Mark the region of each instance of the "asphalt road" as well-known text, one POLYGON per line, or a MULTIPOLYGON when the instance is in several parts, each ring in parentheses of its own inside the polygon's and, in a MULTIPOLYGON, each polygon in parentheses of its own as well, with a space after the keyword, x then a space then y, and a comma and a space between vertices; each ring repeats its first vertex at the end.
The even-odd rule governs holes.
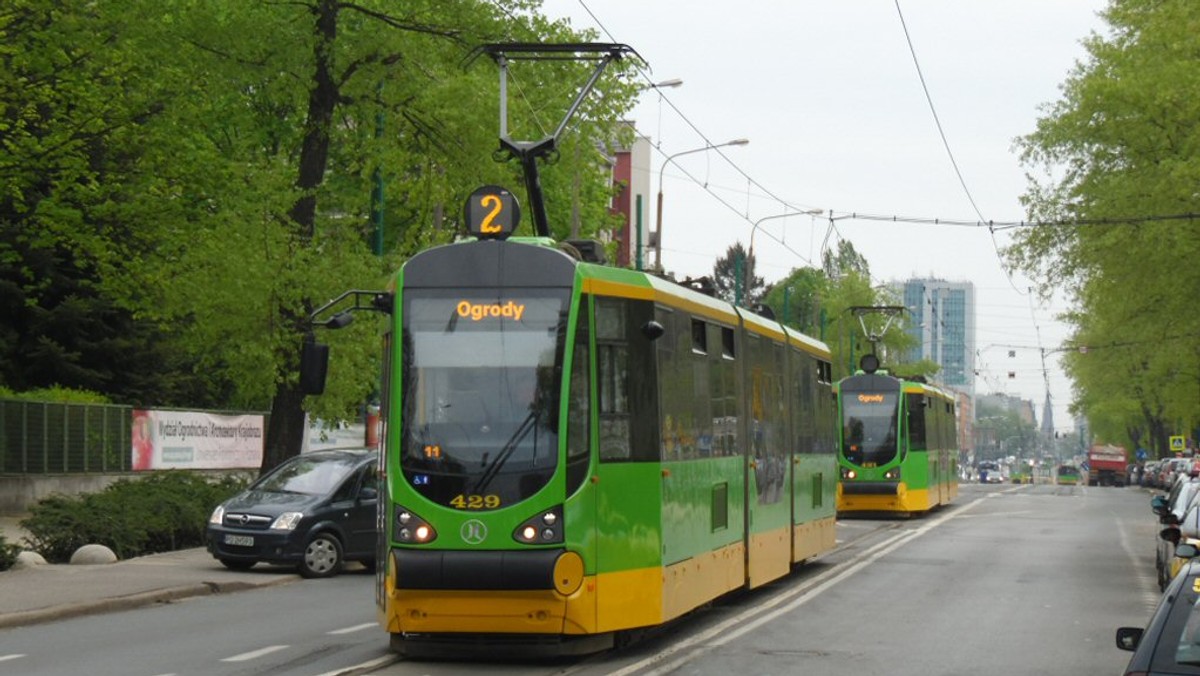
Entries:
POLYGON ((839 520, 839 549, 763 589, 726 598, 629 647, 576 661, 400 661, 388 653, 386 637, 375 624, 372 575, 361 572, 235 594, 199 598, 160 606, 0 631, 0 655, 21 655, 10 665, 31 676, 71 673, 130 676, 279 674, 301 676, 372 673, 384 676, 459 674, 744 674, 922 674, 1118 674, 1129 656, 1112 645, 1115 626, 1144 624, 1158 598, 1152 569, 1157 527, 1146 490, 1086 487, 964 485, 956 505, 913 520, 839 520))

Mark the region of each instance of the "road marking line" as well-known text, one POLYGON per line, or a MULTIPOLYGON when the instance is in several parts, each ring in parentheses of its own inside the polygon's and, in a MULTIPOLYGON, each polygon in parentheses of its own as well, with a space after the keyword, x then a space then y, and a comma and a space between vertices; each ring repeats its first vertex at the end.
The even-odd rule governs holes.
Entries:
POLYGON ((393 664, 400 661, 400 656, 395 654, 389 654, 360 664, 342 668, 320 674, 316 676, 343 676, 349 674, 355 674, 368 673, 380 668, 393 664))
POLYGON ((260 649, 221 659, 222 662, 241 662, 259 658, 268 654, 289 648, 289 645, 272 645, 260 649))
POLYGON ((328 631, 326 635, 339 635, 351 633, 377 627, 378 623, 372 622, 330 631, 328 631))
POLYGON ((0 655, 0 662, 8 661, 26 657, 26 654, 10 654, 6 655, 0 655))
POLYGON ((728 619, 700 634, 672 646, 655 655, 629 665, 617 671, 610 672, 609 676, 628 676, 648 667, 657 666, 645 674, 656 676, 673 672, 702 653, 725 644, 775 618, 791 611, 903 545, 979 504, 984 498, 980 498, 956 510, 946 513, 914 530, 902 531, 862 552, 858 560, 841 563, 790 590, 755 607, 728 619), (683 655, 668 662, 664 661, 699 644, 705 644, 693 653, 683 655))

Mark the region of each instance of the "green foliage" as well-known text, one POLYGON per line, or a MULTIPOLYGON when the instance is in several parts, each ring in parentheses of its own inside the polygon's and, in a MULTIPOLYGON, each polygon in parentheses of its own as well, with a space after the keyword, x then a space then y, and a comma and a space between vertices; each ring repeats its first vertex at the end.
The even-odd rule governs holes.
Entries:
POLYGON ((740 242, 736 242, 728 248, 725 256, 717 260, 714 265, 712 279, 716 296, 730 303, 739 304, 744 307, 752 307, 761 301, 765 287, 764 279, 755 275, 755 259, 749 255, 740 242))
MULTIPOLYGON (((0 288, 0 383, 16 391, 56 385, 99 392, 122 404, 271 409, 273 421, 299 419, 301 402, 328 418, 345 417, 379 382, 378 322, 364 322, 329 339, 333 349, 327 394, 306 402, 296 394, 298 352, 310 310, 347 289, 382 289, 411 254, 461 235, 461 204, 474 188, 494 182, 525 193, 516 163, 492 161, 498 138, 498 77, 490 59, 464 60, 473 46, 493 42, 583 42, 592 38, 545 18, 529 0, 416 0, 412 2, 298 3, 113 0, 100 6, 86 0, 12 0, 0 20, 0 288)), ((553 235, 590 237, 609 223, 610 168, 596 149, 612 146, 637 86, 617 76, 632 64, 615 63, 580 108, 541 174, 553 235)), ((511 138, 537 141, 557 126, 591 71, 591 64, 560 61, 513 63, 509 121, 511 138)), ((281 443, 270 437, 268 454, 281 443)))
POLYGON ((0 388, 0 397, 28 401, 62 403, 101 404, 110 403, 108 397, 102 394, 85 390, 71 389, 55 385, 51 387, 35 389, 17 393, 5 388, 0 388))
POLYGON ((21 550, 19 546, 8 543, 4 535, 0 532, 0 571, 8 570, 14 565, 21 550))
POLYGON ((21 525, 29 534, 26 539, 32 549, 51 562, 66 562, 77 549, 86 544, 104 544, 122 559, 159 552, 203 546, 207 519, 216 505, 242 489, 248 482, 235 476, 212 480, 187 472, 168 471, 153 474, 143 479, 118 481, 99 492, 74 496, 57 495, 46 498, 31 507, 29 517, 21 521, 21 525))
POLYGON ((1144 437, 1158 454, 1166 453, 1167 436, 1200 427, 1200 352, 1193 347, 1200 332, 1200 315, 1194 311, 1194 289, 1200 288, 1200 267, 1191 264, 1200 252, 1200 235, 1190 221, 1158 218, 1195 212, 1195 187, 1200 174, 1200 101, 1193 95, 1200 83, 1195 55, 1200 46, 1200 5, 1185 1, 1114 0, 1104 14, 1111 33, 1086 40, 1088 59, 1076 66, 1062 87, 1063 98, 1047 108, 1035 131, 1019 141, 1025 164, 1045 171, 1032 180, 1024 199, 1033 220, 1091 221, 1087 224, 1035 227, 1018 232, 1007 255, 1012 263, 1037 279, 1043 294, 1061 288, 1078 307, 1065 317, 1076 328, 1063 363, 1077 385, 1073 411, 1087 416, 1094 432, 1106 439, 1136 444, 1144 437))
POLYGON ((842 241, 835 250, 824 253, 822 268, 795 268, 788 276, 772 285, 763 296, 764 301, 775 313, 777 319, 787 325, 828 344, 833 354, 834 378, 839 379, 853 373, 858 367, 858 359, 872 347, 863 327, 878 339, 875 349, 885 368, 909 376, 931 376, 937 372, 939 366, 927 360, 911 363, 903 362, 903 356, 913 347, 914 339, 905 332, 903 319, 888 324, 886 315, 864 314, 862 321, 851 313, 851 308, 896 305, 896 301, 890 289, 872 287, 868 263, 850 242, 842 241))

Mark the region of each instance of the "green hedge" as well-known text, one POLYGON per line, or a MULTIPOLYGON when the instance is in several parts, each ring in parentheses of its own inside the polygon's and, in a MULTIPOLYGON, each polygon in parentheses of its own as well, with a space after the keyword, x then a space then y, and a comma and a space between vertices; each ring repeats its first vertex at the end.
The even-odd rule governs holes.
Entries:
POLYGON ((24 540, 50 563, 66 563, 78 548, 86 544, 101 544, 107 546, 121 559, 161 552, 203 546, 207 520, 215 506, 245 487, 247 479, 230 477, 214 479, 183 471, 165 471, 135 480, 121 480, 96 493, 73 496, 56 495, 43 499, 30 508, 30 516, 19 523, 29 533, 24 540))
POLYGON ((17 545, 7 543, 5 536, 0 533, 0 571, 7 570, 15 564, 18 555, 21 550, 17 545))

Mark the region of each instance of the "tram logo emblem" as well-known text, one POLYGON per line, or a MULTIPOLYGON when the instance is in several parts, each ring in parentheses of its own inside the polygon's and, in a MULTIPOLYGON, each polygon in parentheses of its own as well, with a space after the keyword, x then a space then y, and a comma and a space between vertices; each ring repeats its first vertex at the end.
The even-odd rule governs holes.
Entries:
POLYGON ((477 519, 472 519, 465 522, 460 529, 460 534, 464 543, 475 545, 480 544, 487 538, 487 527, 483 522, 477 519))

